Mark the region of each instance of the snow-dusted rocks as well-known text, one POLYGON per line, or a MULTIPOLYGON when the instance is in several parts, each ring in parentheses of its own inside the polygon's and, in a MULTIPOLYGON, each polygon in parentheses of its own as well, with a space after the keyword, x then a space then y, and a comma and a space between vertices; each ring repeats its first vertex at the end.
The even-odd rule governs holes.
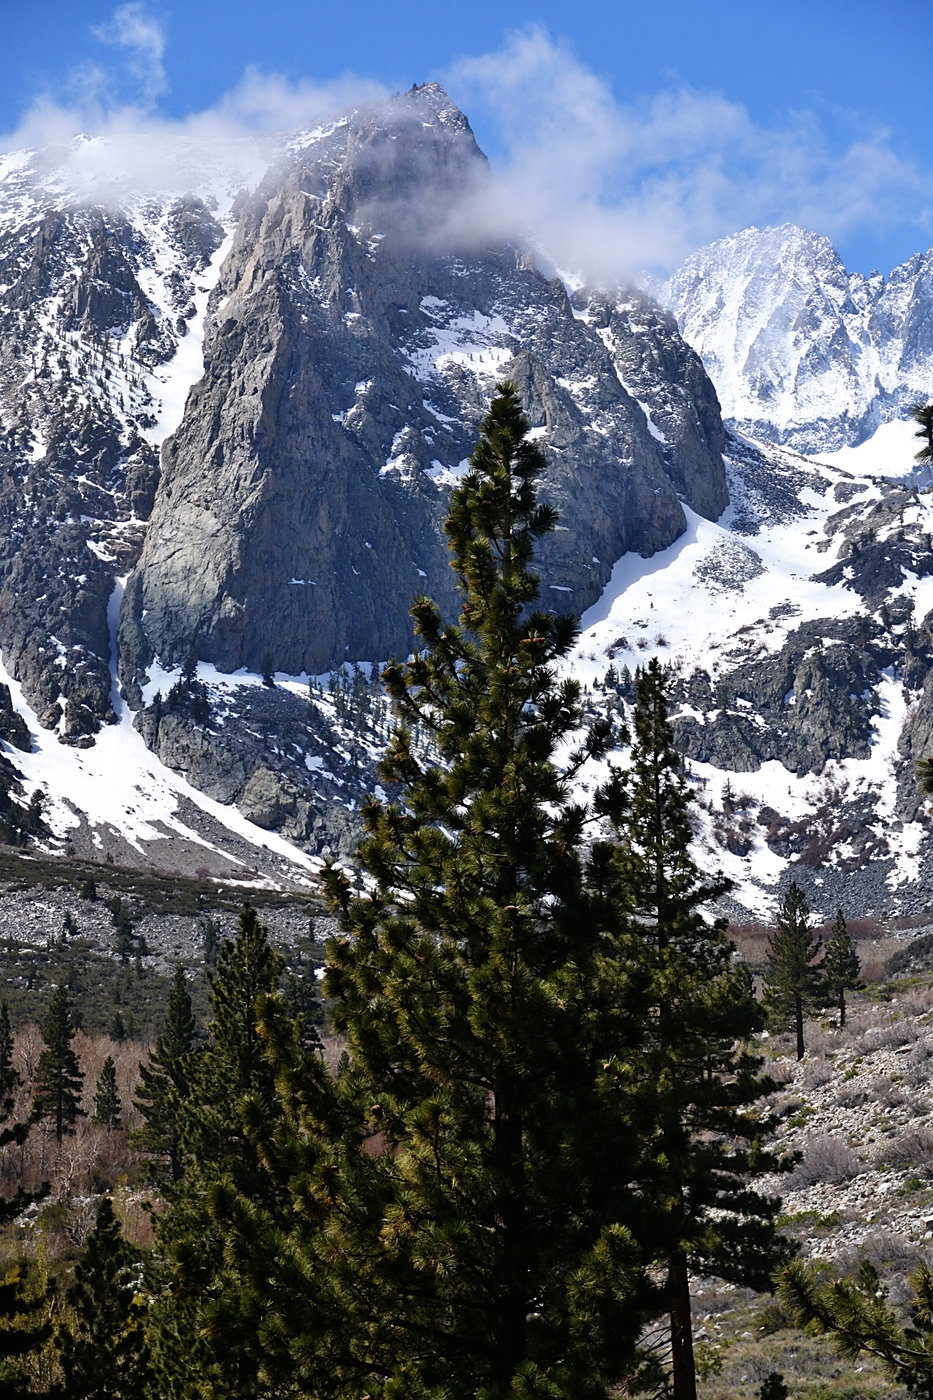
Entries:
POLYGON ((717 390, 725 417, 746 433, 814 454, 860 443, 890 419, 904 416, 908 404, 933 394, 933 251, 917 255, 889 275, 848 273, 827 237, 790 225, 762 229, 749 228, 693 253, 659 291, 661 301, 673 311, 685 339, 699 352, 717 390))

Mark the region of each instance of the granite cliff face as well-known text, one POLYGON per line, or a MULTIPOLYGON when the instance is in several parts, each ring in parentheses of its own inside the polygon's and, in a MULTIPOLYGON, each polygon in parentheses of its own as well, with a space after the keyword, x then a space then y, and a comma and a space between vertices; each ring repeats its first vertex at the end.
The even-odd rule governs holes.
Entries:
POLYGON ((424 590, 449 611, 457 607, 441 527, 451 482, 460 474, 496 381, 514 379, 551 465, 544 490, 561 510, 560 529, 540 558, 546 598, 562 610, 581 611, 599 595, 619 554, 632 550, 647 555, 669 544, 686 527, 680 497, 701 513, 717 516, 727 503, 718 404, 698 359, 683 343, 671 318, 642 296, 623 304, 567 290, 538 272, 530 255, 513 246, 480 246, 469 234, 470 210, 482 199, 488 170, 465 118, 437 86, 405 93, 380 111, 359 111, 324 129, 269 175, 244 208, 212 298, 205 333, 205 375, 192 389, 180 427, 163 449, 163 475, 141 556, 127 589, 120 625, 122 676, 132 687, 154 660, 177 666, 191 652, 227 671, 258 668, 267 652, 281 671, 316 673, 348 661, 383 657, 410 649, 409 602, 424 590))

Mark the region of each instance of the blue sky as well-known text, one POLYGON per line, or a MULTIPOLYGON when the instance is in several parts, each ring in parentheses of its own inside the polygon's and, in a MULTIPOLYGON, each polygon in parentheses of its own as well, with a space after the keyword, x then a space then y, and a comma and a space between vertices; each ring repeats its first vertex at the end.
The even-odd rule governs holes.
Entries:
POLYGON ((74 132, 159 132, 169 143, 182 130, 243 131, 302 124, 329 107, 436 78, 463 108, 510 194, 561 257, 605 272, 648 265, 662 272, 697 245, 751 223, 798 222, 832 237, 850 270, 885 272, 933 243, 933 177, 927 40, 932 14, 930 0, 683 0, 503 6, 479 0, 467 5, 358 3, 240 0, 107 4, 89 0, 7 0, 0 69, 0 149, 74 132))

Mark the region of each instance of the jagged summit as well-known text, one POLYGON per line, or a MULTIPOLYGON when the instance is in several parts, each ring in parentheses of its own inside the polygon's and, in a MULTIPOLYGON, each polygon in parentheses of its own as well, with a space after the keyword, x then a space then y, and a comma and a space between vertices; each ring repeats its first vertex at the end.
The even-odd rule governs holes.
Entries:
POLYGON ((542 559, 548 585, 576 610, 594 600, 619 554, 630 547, 650 554, 686 527, 680 495, 702 512, 720 513, 726 503, 718 407, 696 357, 685 350, 672 320, 644 299, 635 313, 597 298, 572 306, 561 282, 544 277, 527 253, 470 236, 470 201, 487 168, 468 123, 436 84, 345 115, 268 175, 242 212, 213 296, 205 331, 205 375, 190 395, 184 419, 163 450, 164 477, 138 566, 127 588, 120 629, 122 676, 135 687, 156 657, 174 666, 191 650, 225 670, 256 669, 266 649, 293 675, 407 650, 412 643, 408 602, 423 587, 449 609, 457 606, 440 521, 496 380, 507 375, 521 386, 532 422, 552 452, 550 491, 562 508, 562 529, 542 559))
POLYGON ((430 82, 426 84, 413 84, 411 89, 394 97, 393 102, 409 103, 424 115, 432 114, 442 124, 460 132, 472 132, 468 118, 457 106, 443 87, 438 82, 430 82))
POLYGON ((933 383, 933 253, 917 255, 888 278, 848 273, 830 239, 791 224, 761 229, 751 227, 694 253, 659 291, 660 300, 672 310, 687 341, 698 350, 716 385, 724 414, 744 432, 814 454, 865 441, 881 424, 897 416, 933 383))

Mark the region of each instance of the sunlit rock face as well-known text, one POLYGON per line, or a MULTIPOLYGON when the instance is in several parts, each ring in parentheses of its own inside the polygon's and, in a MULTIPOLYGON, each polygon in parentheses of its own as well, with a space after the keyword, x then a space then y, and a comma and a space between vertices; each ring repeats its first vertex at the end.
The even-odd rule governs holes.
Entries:
POLYGON ((614 299, 578 290, 572 302, 562 281, 544 276, 528 253, 511 244, 490 244, 479 230, 489 171, 465 118, 434 84, 406 94, 379 109, 358 110, 304 139, 245 204, 213 297, 206 330, 204 378, 192 389, 180 427, 163 449, 163 474, 139 563, 127 588, 120 633, 125 678, 132 683, 155 656, 177 664, 192 650, 225 670, 257 668, 267 650, 281 669, 294 674, 409 650, 412 640, 408 611, 413 596, 426 591, 450 612, 457 604, 441 526, 451 484, 461 475, 497 381, 516 381, 549 464, 544 493, 560 507, 560 527, 539 555, 545 602, 578 613, 597 598, 617 558, 629 549, 647 555, 669 544, 686 527, 681 499, 712 518, 727 504, 718 402, 697 356, 684 345, 672 317, 637 293, 614 299))

